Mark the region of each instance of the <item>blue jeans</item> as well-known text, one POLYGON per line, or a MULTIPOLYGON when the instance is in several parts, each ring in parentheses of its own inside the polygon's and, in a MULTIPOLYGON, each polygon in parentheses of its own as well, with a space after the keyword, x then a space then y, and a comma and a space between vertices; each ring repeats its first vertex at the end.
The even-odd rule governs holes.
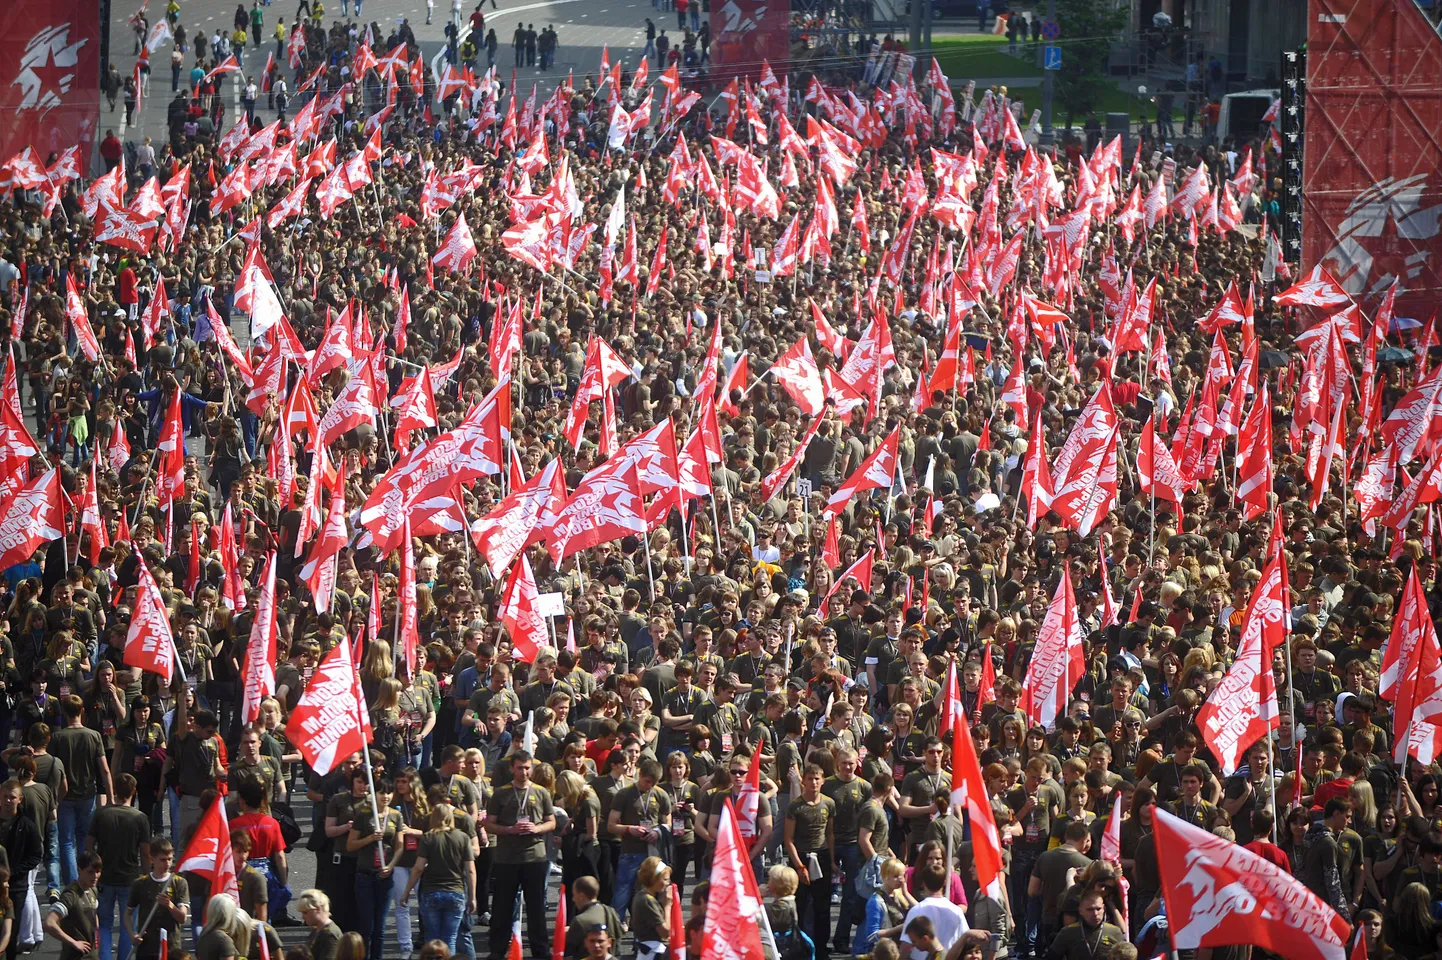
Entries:
POLYGON ((427 938, 442 940, 453 953, 456 949, 458 934, 466 906, 466 898, 463 893, 440 891, 422 892, 420 899, 420 916, 427 938))
POLYGON ((45 840, 45 860, 47 883, 47 889, 59 891, 63 888, 60 880, 58 822, 52 821, 47 824, 45 840))
POLYGON ((1031 898, 1028 894, 1029 881, 1036 863, 1043 851, 1039 849, 1031 850, 1018 848, 1013 846, 1010 881, 1010 891, 1018 958, 1032 957, 1039 945, 1037 941, 1039 910, 1033 910, 1030 905, 1031 898))
POLYGON ((835 847, 836 856, 841 875, 841 902, 833 943, 845 945, 837 952, 846 953, 850 948, 852 927, 859 925, 864 921, 866 903, 856 891, 855 880, 861 866, 861 854, 857 843, 838 843, 835 847))
MULTIPOLYGON (((112 960, 112 943, 115 938, 113 927, 117 905, 122 918, 128 906, 128 887, 121 885, 101 885, 99 889, 98 924, 100 948, 100 960, 112 960)), ((117 951, 114 955, 115 960, 127 960, 130 954, 131 945, 129 937, 124 934, 123 923, 118 938, 120 942, 117 951)))
POLYGON ((359 927, 358 931, 367 944, 369 960, 381 960, 386 920, 389 910, 394 877, 388 873, 384 878, 375 873, 357 872, 355 876, 355 906, 359 927))
POLYGON ((96 797, 61 800, 58 811, 61 876, 62 884, 67 886, 78 881, 77 854, 84 845, 96 804, 96 797))
POLYGON ((630 853, 621 853, 618 864, 613 891, 612 905, 618 914, 618 918, 624 921, 635 891, 635 885, 640 867, 646 858, 646 854, 630 853))

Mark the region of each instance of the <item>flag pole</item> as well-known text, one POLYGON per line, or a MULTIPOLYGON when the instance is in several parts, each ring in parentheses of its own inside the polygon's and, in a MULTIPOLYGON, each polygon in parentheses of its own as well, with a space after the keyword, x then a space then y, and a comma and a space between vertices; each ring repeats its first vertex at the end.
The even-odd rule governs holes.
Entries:
POLYGON ((645 551, 649 588, 652 601, 656 600, 656 593, 650 543, 650 536, 648 534, 643 536, 643 542, 645 546, 645 551))

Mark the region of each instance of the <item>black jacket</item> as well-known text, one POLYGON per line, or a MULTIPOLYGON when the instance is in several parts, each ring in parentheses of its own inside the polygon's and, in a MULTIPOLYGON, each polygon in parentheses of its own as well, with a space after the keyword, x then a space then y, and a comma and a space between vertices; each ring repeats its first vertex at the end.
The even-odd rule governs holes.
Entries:
MULTIPOLYGON (((29 815, 22 812, 3 826, 4 834, 4 846, 12 877, 23 877, 40 864, 43 858, 43 842, 40 829, 29 815)), ((14 889, 24 891, 20 885, 14 889)))

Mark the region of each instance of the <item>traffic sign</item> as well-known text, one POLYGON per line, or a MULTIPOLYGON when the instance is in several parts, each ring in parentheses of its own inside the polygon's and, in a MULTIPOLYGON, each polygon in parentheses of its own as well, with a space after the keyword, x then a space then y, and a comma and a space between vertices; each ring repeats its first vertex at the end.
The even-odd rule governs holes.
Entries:
POLYGON ((1044 47, 1044 69, 1054 71, 1061 69, 1062 59, 1062 51, 1061 47, 1053 45, 1048 45, 1044 47))
POLYGON ((1058 22, 1054 20, 1047 20, 1043 22, 1041 33, 1042 37, 1049 41, 1053 41, 1059 38, 1060 34, 1060 28, 1058 22))

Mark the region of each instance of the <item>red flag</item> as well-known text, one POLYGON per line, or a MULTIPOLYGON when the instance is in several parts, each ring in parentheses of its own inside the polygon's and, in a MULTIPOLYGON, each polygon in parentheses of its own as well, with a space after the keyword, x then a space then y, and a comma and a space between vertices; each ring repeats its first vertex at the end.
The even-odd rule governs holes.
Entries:
POLYGON ((191 872, 207 879, 212 895, 226 893, 238 898, 239 890, 223 796, 217 796, 198 823, 190 841, 175 868, 176 872, 191 872))
POLYGON ((1442 706, 1439 702, 1442 679, 1439 675, 1439 653, 1437 635, 1415 565, 1411 572, 1395 617, 1383 664, 1382 684, 1394 705, 1394 758, 1404 765, 1409 752, 1425 764, 1436 758, 1440 741, 1438 721, 1442 706))
POLYGON ((1249 943, 1295 960, 1345 960, 1349 924, 1288 872, 1260 856, 1157 808, 1154 813, 1153 832, 1172 945, 1177 951, 1249 943))
MULTIPOLYGON (((952 725, 952 780, 951 805, 965 811, 970 830, 979 887, 993 897, 1001 897, 1002 846, 983 777, 978 755, 971 737, 968 723, 963 718, 952 725)), ((985 658, 990 661, 988 645, 985 658)))
POLYGON ((1247 749, 1279 725, 1279 713, 1271 665, 1274 650, 1286 640, 1287 629, 1283 592, 1282 558, 1277 552, 1268 564, 1248 604, 1235 661, 1197 714, 1196 721, 1204 739, 1218 759, 1225 776, 1231 776, 1239 766, 1247 749))
POLYGON ((736 811, 728 797, 722 811, 712 859, 711 900, 705 915, 701 960, 764 960, 761 934, 762 902, 750 868, 748 846, 739 834, 736 811))
MULTIPOLYGON (((567 919, 567 890, 563 884, 560 891, 556 917, 554 925, 551 960, 565 960, 566 935, 568 930, 567 919)), ((680 956, 673 954, 678 960, 680 956)), ((673 890, 677 889, 673 885, 673 890)))
POLYGON ((268 555, 261 581, 261 589, 252 623, 246 654, 243 685, 243 721, 248 724, 258 719, 262 701, 276 693, 276 679, 273 665, 277 658, 277 642, 278 634, 275 598, 277 554, 273 551, 268 555))
POLYGON ((769 369, 787 393, 807 416, 817 416, 825 407, 825 392, 821 376, 811 352, 809 341, 803 336, 777 360, 769 369))
POLYGON ((833 515, 828 522, 822 553, 822 560, 830 567, 837 567, 840 562, 838 518, 833 515))
POLYGON ((351 656, 350 643, 339 643, 324 658, 302 694, 286 725, 286 735, 317 774, 324 776, 352 754, 363 749, 370 740, 370 728, 357 674, 351 656))
POLYGON ((363 375, 353 376, 327 410, 318 425, 320 446, 329 446, 343 434, 365 423, 374 424, 377 410, 369 378, 363 375))
MULTIPOLYGON (((680 960, 685 951, 686 932, 685 930, 686 920, 680 897, 680 883, 673 883, 671 887, 671 896, 669 923, 670 931, 670 957, 674 960, 680 960)), ((558 924, 565 914, 564 889, 558 911, 558 924)), ((563 960, 562 956, 553 952, 553 960, 563 960)))
POLYGON ((745 780, 740 788, 735 807, 737 830, 741 837, 749 841, 757 835, 757 820, 761 796, 760 791, 760 751, 755 751, 752 755, 745 780))
POLYGON ((10 501, 4 519, 0 523, 0 543, 5 545, 4 553, 0 553, 0 569, 5 569, 28 560, 42 544, 64 536, 64 514, 58 472, 52 467, 19 491, 10 501))
POLYGON ((477 248, 464 216, 460 215, 448 233, 442 246, 431 259, 432 266, 456 272, 462 272, 477 255, 477 248))
POLYGON ((187 576, 185 583, 187 593, 193 595, 198 587, 201 576, 201 553, 198 527, 193 521, 190 525, 190 538, 187 576))
POLYGON ((528 558, 522 552, 503 591, 498 613, 514 648, 514 658, 523 662, 534 662, 541 647, 547 643, 547 631, 544 619, 537 610, 538 589, 528 558))
POLYGON ((1108 577, 1105 553, 1098 552, 1101 596, 1101 630, 1119 623, 1119 608, 1113 595, 1108 577))
POLYGON ((99 458, 98 453, 91 461, 91 468, 82 503, 81 530, 90 534, 88 558, 92 564, 97 563, 100 551, 110 544, 105 524, 100 509, 98 498, 98 473, 97 468, 99 458))
POLYGON ((333 487, 325 523, 307 561, 300 571, 300 577, 307 585, 318 613, 328 613, 333 598, 337 571, 337 557, 348 542, 345 499, 346 465, 342 459, 333 487))
POLYGON ((1154 420, 1149 417, 1143 429, 1139 444, 1137 459, 1137 469, 1139 476, 1139 488, 1143 494, 1154 494, 1159 499, 1180 505, 1187 485, 1166 444, 1157 442, 1154 420))
POLYGON ((489 513, 472 524, 471 531, 474 544, 485 558, 493 576, 498 578, 527 544, 539 538, 539 530, 554 521, 554 516, 567 499, 560 459, 553 459, 524 485, 515 487, 489 513))
POLYGON ((1070 571, 1064 567, 1062 577, 1041 626, 1024 682, 1018 709, 1024 713, 1030 723, 1052 729, 1059 718, 1065 715, 1072 689, 1082 677, 1085 669, 1082 633, 1077 613, 1070 571))
POLYGON ((185 475, 185 455, 181 392, 178 388, 172 391, 168 405, 168 412, 157 442, 161 474, 155 479, 157 504, 163 509, 174 501, 183 490, 185 475))
POLYGON ((616 456, 585 476, 575 491, 547 529, 552 559, 558 565, 565 557, 585 548, 633 534, 643 537, 646 526, 639 481, 635 462, 616 456))
POLYGON ((826 606, 830 599, 848 579, 856 579, 860 585, 859 589, 870 591, 872 587, 875 548, 872 548, 837 577, 822 600, 818 608, 824 614, 826 606))
POLYGON ((177 656, 165 601, 143 558, 137 556, 138 564, 137 600, 128 631, 123 657, 124 664, 159 675, 167 687, 171 682, 177 656))
POLYGON ((1027 527, 1034 530, 1037 522, 1049 506, 1053 495, 1053 484, 1047 457, 1043 420, 1040 410, 1033 421, 1028 443, 1027 457, 1025 462, 1022 483, 1027 502, 1027 527))
POLYGON ((405 671, 414 676, 417 649, 419 645, 418 612, 415 594, 416 576, 416 564, 409 515, 402 524, 401 555, 397 613, 399 624, 396 647, 405 671))
POLYGON ((898 463, 899 425, 886 438, 876 449, 833 494, 822 515, 829 518, 837 515, 853 497, 873 489, 890 488, 893 484, 898 463))

